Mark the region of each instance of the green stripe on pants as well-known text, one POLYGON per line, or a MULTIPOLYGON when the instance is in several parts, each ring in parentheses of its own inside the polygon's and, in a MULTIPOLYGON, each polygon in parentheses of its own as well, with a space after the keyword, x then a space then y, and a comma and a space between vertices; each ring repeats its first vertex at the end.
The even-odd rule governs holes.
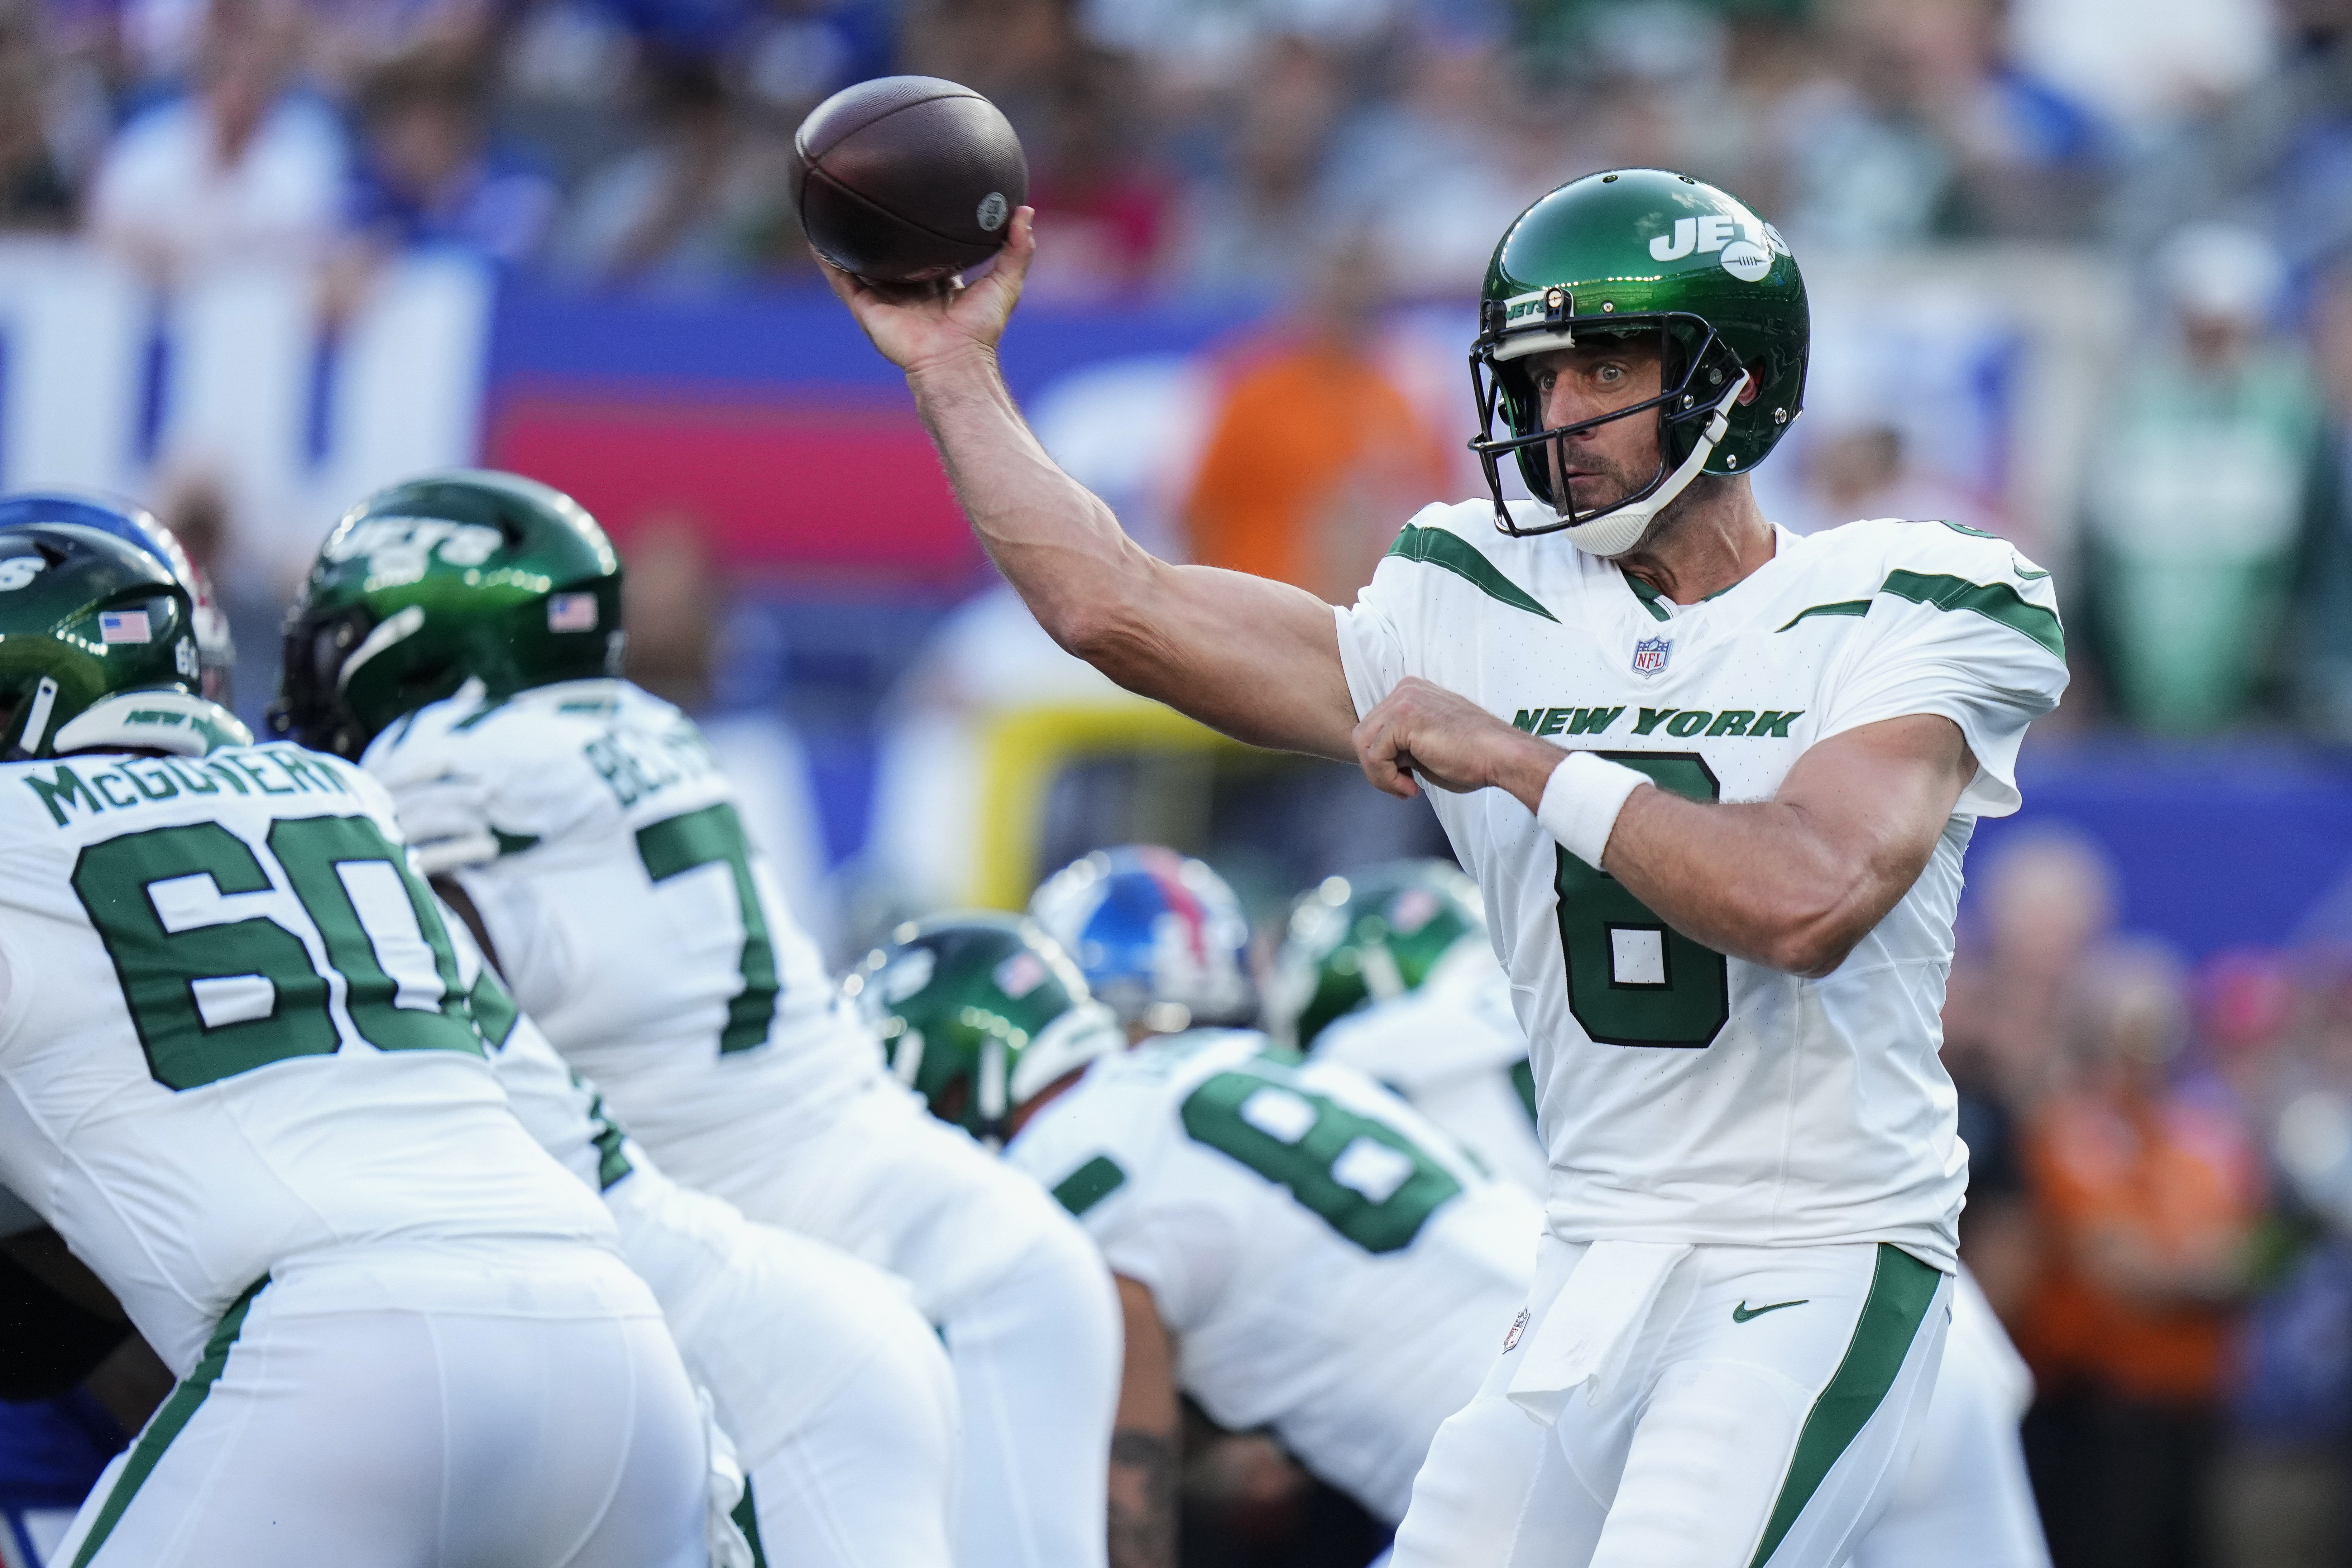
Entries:
POLYGON ((191 1420, 222 1374, 231 1349, 238 1338, 251 1305, 268 1281, 266 1276, 247 1288, 235 1301, 215 1328, 196 1366, 176 1387, 142 1430, 70 1568, 86 1568, 103 1544, 143 1482, 159 1463, 168 1447, 191 1420))
POLYGON ((1879 1244, 1873 1282, 1843 1359, 1805 1420, 1786 1477, 1749 1568, 1761 1568, 1773 1555, 1836 1461, 1875 1413, 1895 1382, 1944 1277, 1937 1270, 1890 1244, 1879 1244))
POLYGON ((730 1518, 740 1531, 751 1551, 755 1568, 767 1568, 757 1517, 757 1512, 751 1478, 746 1474, 743 1496, 730 1514, 730 1518))

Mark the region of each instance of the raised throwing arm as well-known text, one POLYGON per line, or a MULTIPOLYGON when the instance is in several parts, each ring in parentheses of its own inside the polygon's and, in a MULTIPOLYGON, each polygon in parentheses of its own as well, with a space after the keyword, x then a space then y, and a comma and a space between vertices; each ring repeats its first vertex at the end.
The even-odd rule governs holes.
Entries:
POLYGON ((885 289, 826 267, 829 281, 882 353, 903 369, 961 505, 991 556, 1054 640, 1121 684, 1248 742, 1352 761, 1349 738, 1356 718, 1341 667, 1332 609, 1305 590, 1248 574, 1160 562, 1129 539, 1108 507, 1056 466, 1024 422, 999 371, 996 351, 1035 247, 1029 208, 1015 213, 1009 240, 994 269, 968 287, 885 289))

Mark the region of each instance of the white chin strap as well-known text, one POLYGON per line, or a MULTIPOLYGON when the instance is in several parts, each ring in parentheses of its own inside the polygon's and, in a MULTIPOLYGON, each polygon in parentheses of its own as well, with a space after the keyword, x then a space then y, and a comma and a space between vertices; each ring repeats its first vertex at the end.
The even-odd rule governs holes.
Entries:
POLYGON ((1589 522, 1572 526, 1562 531, 1569 541, 1581 550, 1601 558, 1613 558, 1633 549, 1657 513, 1696 479, 1727 430, 1729 413, 1751 381, 1750 373, 1743 371, 1719 399, 1688 457, 1649 497, 1613 510, 1589 522))
POLYGON ((98 701, 62 727, 57 733, 52 752, 58 755, 82 751, 150 749, 179 756, 201 756, 219 745, 252 745, 252 733, 231 711, 205 699, 175 690, 122 692, 98 701))
POLYGON ((1024 1104, 1066 1074, 1097 1058, 1118 1053, 1126 1047, 1126 1036, 1108 1007, 1091 1001, 1076 1006, 1047 1025, 1015 1062, 1008 1087, 1010 1106, 1013 1109, 1024 1104))

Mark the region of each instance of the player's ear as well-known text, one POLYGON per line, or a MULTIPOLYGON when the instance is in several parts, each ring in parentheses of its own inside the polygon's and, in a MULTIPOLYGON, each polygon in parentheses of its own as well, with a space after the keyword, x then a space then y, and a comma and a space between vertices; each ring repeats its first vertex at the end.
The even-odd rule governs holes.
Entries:
POLYGON ((1765 362, 1759 360, 1745 366, 1748 378, 1748 384, 1743 388, 1738 400, 1738 405, 1746 406, 1754 403, 1759 395, 1765 378, 1767 368, 1765 362))

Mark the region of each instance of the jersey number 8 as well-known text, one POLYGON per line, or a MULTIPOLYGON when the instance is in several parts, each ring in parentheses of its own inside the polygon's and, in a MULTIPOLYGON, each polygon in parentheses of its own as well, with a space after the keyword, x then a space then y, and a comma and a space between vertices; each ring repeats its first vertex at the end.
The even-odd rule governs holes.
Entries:
POLYGON ((1180 1113, 1187 1134, 1290 1192, 1294 1198, 1349 1241, 1377 1255, 1410 1246, 1435 1209, 1462 1191, 1461 1181, 1400 1131, 1306 1088, 1276 1063, 1252 1070, 1226 1071, 1208 1078, 1185 1099, 1180 1113))
MULTIPOLYGON (((1596 1042, 1615 1046, 1700 1048, 1709 1046, 1729 1017, 1727 968, 1725 956, 1671 929, 1614 878, 1560 848, 1557 852, 1557 921, 1565 961, 1569 1007, 1581 1027, 1596 1042)), ((1657 786, 1701 802, 1719 799, 1719 783, 1697 753, 1613 752, 1595 753, 1646 773, 1657 786)))

